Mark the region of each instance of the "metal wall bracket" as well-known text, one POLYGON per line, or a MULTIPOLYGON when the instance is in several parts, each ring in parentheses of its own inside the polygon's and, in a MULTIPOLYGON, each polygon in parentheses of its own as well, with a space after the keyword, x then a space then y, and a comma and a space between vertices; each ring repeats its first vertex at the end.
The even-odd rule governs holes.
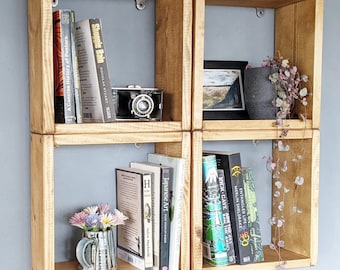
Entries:
POLYGON ((58 4, 58 0, 52 0, 52 7, 56 7, 58 4))
POLYGON ((257 17, 262 18, 264 16, 265 10, 262 8, 256 8, 256 13, 257 17))
POLYGON ((136 2, 136 7, 138 10, 142 10, 145 9, 146 5, 146 1, 148 0, 135 0, 136 2))

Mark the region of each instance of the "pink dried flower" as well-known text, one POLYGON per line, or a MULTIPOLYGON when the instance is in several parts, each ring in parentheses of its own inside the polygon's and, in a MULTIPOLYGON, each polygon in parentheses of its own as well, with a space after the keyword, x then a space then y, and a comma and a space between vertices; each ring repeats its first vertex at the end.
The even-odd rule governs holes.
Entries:
POLYGON ((125 224, 124 221, 128 219, 123 213, 116 209, 112 212, 108 204, 99 204, 99 205, 87 207, 80 212, 75 213, 69 220, 70 224, 72 225, 88 231, 105 231, 111 229, 115 226, 125 224))
POLYGON ((75 213, 72 217, 71 217, 69 221, 71 225, 78 227, 82 229, 86 228, 85 227, 85 223, 88 216, 88 214, 83 211, 75 213))
POLYGON ((296 66, 290 66, 288 59, 284 59, 283 57, 272 57, 274 58, 269 58, 263 61, 262 66, 271 67, 274 71, 269 77, 270 82, 272 83, 277 94, 273 101, 273 105, 279 109, 277 116, 278 119, 285 119, 290 116, 291 110, 294 104, 297 99, 303 106, 307 106, 308 103, 306 98, 309 94, 307 88, 301 86, 301 83, 306 83, 308 80, 308 76, 304 74, 301 76, 296 66))

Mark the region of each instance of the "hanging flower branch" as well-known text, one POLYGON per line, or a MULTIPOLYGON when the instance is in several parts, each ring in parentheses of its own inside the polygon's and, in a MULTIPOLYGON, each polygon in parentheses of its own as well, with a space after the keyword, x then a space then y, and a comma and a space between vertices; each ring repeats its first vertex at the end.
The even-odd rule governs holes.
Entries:
POLYGON ((298 207, 298 197, 297 191, 304 185, 304 179, 303 175, 300 175, 300 164, 303 159, 303 155, 299 153, 291 159, 283 159, 288 157, 291 150, 291 148, 287 141, 277 140, 274 145, 274 147, 278 154, 275 159, 272 157, 266 157, 266 167, 272 176, 273 196, 272 194, 273 212, 271 218, 269 218, 269 223, 273 229, 273 240, 269 247, 276 252, 279 258, 280 263, 277 267, 277 270, 285 269, 286 262, 281 255, 281 249, 285 247, 284 236, 287 223, 287 218, 285 215, 286 199, 286 195, 291 192, 290 187, 294 186, 293 196, 294 200, 292 208, 292 214, 300 214, 304 211, 298 207), (293 177, 290 174, 288 175, 289 170, 294 170, 299 174, 293 177))

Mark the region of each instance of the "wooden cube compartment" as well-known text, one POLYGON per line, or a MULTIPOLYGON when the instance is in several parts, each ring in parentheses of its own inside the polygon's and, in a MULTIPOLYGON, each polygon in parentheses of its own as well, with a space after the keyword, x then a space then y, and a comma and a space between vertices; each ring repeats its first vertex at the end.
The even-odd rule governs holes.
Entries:
MULTIPOLYGON (((318 202, 319 198, 318 191, 319 182, 318 178, 319 172, 319 131, 315 130, 289 130, 286 138, 282 139, 285 144, 289 144, 290 148, 288 152, 278 152, 277 148, 273 147, 273 158, 275 161, 278 156, 289 161, 297 154, 303 152, 303 160, 300 167, 291 166, 285 178, 286 182, 285 186, 291 190, 286 195, 284 212, 282 213, 287 219, 284 234, 281 239, 285 241, 285 246, 281 251, 281 256, 283 261, 287 261, 286 268, 305 267, 315 265, 317 261, 318 239, 318 202), (304 176, 305 180, 302 191, 295 190, 294 183, 294 179, 297 174, 304 176), (301 214, 292 215, 293 202, 297 201, 297 195, 299 208, 303 209, 301 214)), ((191 218, 192 222, 191 227, 192 234, 191 245, 191 269, 214 269, 213 266, 203 263, 202 240, 202 154, 204 142, 239 140, 264 140, 262 139, 277 141, 277 131, 256 131, 239 133, 237 139, 229 137, 228 131, 216 131, 202 132, 198 131, 193 133, 192 140, 192 179, 191 206, 191 218)), ((274 269, 279 263, 279 258, 277 253, 268 246, 264 246, 264 250, 265 258, 264 262, 246 265, 229 265, 225 267, 218 267, 218 269, 274 269)), ((271 240, 275 241, 275 232, 273 228, 271 240)), ((273 213, 276 213, 276 207, 273 206, 273 213)), ((265 170, 265 159, 264 162, 263 170, 265 170)), ((263 193, 258 192, 259 195, 263 193)))
MULTIPOLYGON (((164 107, 164 121, 156 122, 130 122, 67 124, 54 124, 54 115, 53 77, 52 17, 52 0, 28 0, 28 16, 30 79, 30 118, 31 140, 31 229, 32 269, 37 270, 68 269, 77 269, 77 262, 68 262, 55 264, 54 227, 54 150, 56 146, 75 145, 123 144, 128 143, 154 143, 156 152, 182 157, 187 160, 185 182, 181 247, 181 255, 180 268, 189 269, 190 254, 189 229, 190 178, 191 136, 190 132, 191 120, 191 105, 192 35, 192 0, 155 0, 155 86, 163 90, 165 98, 164 107)), ((134 269, 129 265, 119 261, 119 269, 134 269)), ((103 10, 103 16, 110 16, 109 12, 103 10)), ((101 5, 100 0, 92 5, 101 5)), ((111 49, 106 45, 106 50, 111 49)))
MULTIPOLYGON (((266 140, 276 140, 284 127, 288 127, 289 131, 286 138, 294 149, 303 144, 308 157, 303 170, 307 183, 305 193, 301 195, 301 202, 305 210, 301 216, 293 221, 293 225, 287 224, 285 235, 285 248, 281 251, 282 258, 288 262, 286 267, 290 268, 311 266, 317 263, 318 208, 319 144, 321 81, 323 10, 323 0, 288 0, 284 1, 268 0, 241 1, 227 0, 198 0, 194 2, 193 49, 193 75, 192 116, 192 182, 191 213, 192 217, 191 234, 191 269, 213 269, 216 268, 203 263, 202 250, 202 148, 203 142, 208 141, 266 140), (282 127, 276 128, 274 120, 203 120, 203 96, 202 92, 204 52, 205 10, 207 5, 245 7, 274 9, 275 15, 275 35, 274 39, 275 49, 299 67, 301 71, 309 76, 308 88, 312 93, 308 101, 306 122, 297 119, 285 120, 282 127)), ((260 263, 242 266, 238 265, 217 268, 219 269, 274 269, 279 263, 277 254, 267 246, 264 246, 265 261, 260 263)), ((273 155, 278 154, 273 151, 273 155)))

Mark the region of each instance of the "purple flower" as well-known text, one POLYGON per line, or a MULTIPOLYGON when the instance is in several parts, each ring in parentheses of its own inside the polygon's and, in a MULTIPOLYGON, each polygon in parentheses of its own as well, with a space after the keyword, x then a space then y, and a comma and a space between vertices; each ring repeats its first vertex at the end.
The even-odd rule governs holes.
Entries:
POLYGON ((89 230, 93 230, 95 231, 99 228, 100 216, 96 213, 94 214, 88 215, 88 216, 85 223, 89 230))

